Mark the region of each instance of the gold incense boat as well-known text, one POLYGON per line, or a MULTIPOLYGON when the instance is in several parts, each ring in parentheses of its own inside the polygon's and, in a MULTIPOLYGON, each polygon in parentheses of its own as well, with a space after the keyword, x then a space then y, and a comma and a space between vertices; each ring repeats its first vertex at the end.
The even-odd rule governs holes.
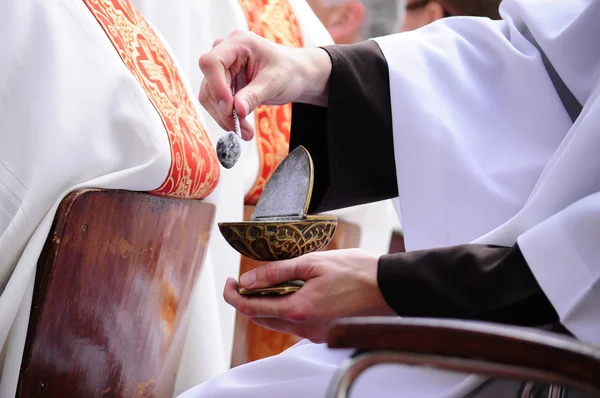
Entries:
POLYGON ((279 165, 268 181, 259 199, 250 221, 244 222, 227 222, 218 224, 221 234, 232 247, 244 256, 260 261, 275 261, 289 259, 323 249, 333 239, 337 226, 337 218, 333 216, 307 215, 313 187, 314 171, 312 159, 306 149, 301 146, 293 150, 279 165))

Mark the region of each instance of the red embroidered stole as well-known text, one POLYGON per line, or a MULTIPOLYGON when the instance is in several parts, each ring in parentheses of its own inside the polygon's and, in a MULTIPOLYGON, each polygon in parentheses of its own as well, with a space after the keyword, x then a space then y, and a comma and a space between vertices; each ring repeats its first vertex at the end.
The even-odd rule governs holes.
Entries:
POLYGON ((142 15, 129 0, 83 0, 105 32, 124 63, 140 84, 159 115, 167 132, 171 150, 171 165, 167 178, 159 188, 150 193, 159 195, 199 199, 206 197, 215 187, 221 173, 214 148, 186 90, 176 66, 159 38, 142 15))

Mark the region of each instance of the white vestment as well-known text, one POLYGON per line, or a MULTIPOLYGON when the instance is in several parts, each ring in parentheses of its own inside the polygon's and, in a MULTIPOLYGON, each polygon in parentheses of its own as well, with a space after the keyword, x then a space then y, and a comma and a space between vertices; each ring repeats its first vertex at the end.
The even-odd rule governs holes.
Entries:
MULTIPOLYGON (((600 50, 596 38, 600 37, 600 2, 593 0, 562 1, 549 3, 532 0, 505 0, 501 7, 503 22, 465 17, 444 20, 417 31, 376 39, 389 63, 395 152, 401 212, 408 250, 477 242, 511 246, 517 241, 537 280, 559 314, 562 324, 584 342, 600 344, 600 176, 600 88, 600 50), (530 32, 567 86, 584 107, 580 116, 573 125, 558 95, 535 46, 522 33, 530 32)), ((303 342, 279 356, 245 365, 188 392, 184 397, 318 397, 323 395, 334 371, 349 352, 303 342)), ((370 371, 358 385, 352 397, 461 397, 481 383, 481 377, 391 365, 370 371)), ((495 396, 491 389, 484 397, 495 396)))
POLYGON ((0 47, 3 53, 0 62, 0 186, 0 341, 2 346, 0 386, 0 397, 11 397, 15 394, 28 324, 36 265, 58 206, 64 196, 75 189, 87 187, 149 191, 159 188, 167 176, 171 165, 171 146, 162 120, 143 88, 126 66, 100 24, 82 0, 54 0, 50 1, 8 0, 0 5, 0 47))

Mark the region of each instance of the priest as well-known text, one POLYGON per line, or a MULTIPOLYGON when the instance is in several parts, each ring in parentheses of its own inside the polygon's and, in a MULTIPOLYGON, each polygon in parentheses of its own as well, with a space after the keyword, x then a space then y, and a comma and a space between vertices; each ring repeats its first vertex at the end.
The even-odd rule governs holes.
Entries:
POLYGON ((204 198, 214 190, 220 176, 220 168, 193 94, 178 69, 175 60, 155 31, 128 0, 66 0, 47 2, 28 0, 6 0, 0 6, 0 47, 4 55, 0 58, 0 94, 0 296, 0 397, 15 397, 31 307, 37 262, 59 204, 68 193, 80 188, 124 189, 185 198, 204 198))
MULTIPOLYGON (((447 18, 415 31, 348 46, 300 50, 280 48, 253 36, 234 34, 200 59, 205 75, 200 97, 204 106, 217 118, 223 112, 217 104, 224 100, 226 114, 234 101, 242 118, 260 102, 278 103, 295 102, 292 145, 306 145, 315 160, 315 189, 310 209, 315 212, 399 195, 408 253, 379 257, 356 250, 314 254, 265 266, 226 283, 225 300, 260 324, 320 342, 329 323, 336 318, 357 315, 391 315, 475 319, 518 325, 539 326, 555 323, 584 342, 600 344, 599 274, 600 162, 596 149, 600 146, 600 51, 591 38, 599 36, 600 3, 593 1, 542 3, 531 0, 505 0, 501 6, 501 22, 482 18, 447 18), (275 300, 245 298, 236 293, 236 287, 256 288, 294 279, 307 280, 298 293, 275 300), (257 66, 246 75, 249 84, 232 97, 228 84, 244 62, 257 66), (371 146, 361 139, 369 131, 371 146), (361 104, 361 115, 353 110, 361 104)), ((280 355, 240 367, 187 393, 185 397, 261 396, 322 396, 333 372, 348 353, 305 341, 280 355)), ((390 365, 370 372, 357 383, 354 397, 403 395, 413 397, 505 396, 519 388, 518 383, 484 382, 481 377, 390 365)))

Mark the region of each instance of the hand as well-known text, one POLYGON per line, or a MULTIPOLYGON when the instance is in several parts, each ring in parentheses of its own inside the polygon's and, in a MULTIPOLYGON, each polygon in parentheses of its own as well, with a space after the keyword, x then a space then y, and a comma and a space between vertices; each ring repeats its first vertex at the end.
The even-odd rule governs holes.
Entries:
POLYGON ((199 101, 224 130, 233 130, 232 109, 234 102, 231 86, 233 80, 236 92, 235 105, 240 120, 243 139, 250 140, 254 134, 253 128, 245 119, 259 104, 279 105, 291 102, 302 102, 325 106, 327 102, 327 86, 331 69, 331 60, 325 51, 317 48, 309 49, 296 49, 275 44, 253 33, 236 31, 224 40, 216 40, 212 50, 200 57, 199 64, 204 76, 200 90, 199 101))
POLYGON ((378 257, 357 249, 348 249, 313 253, 293 259, 265 264, 241 276, 240 286, 251 289, 271 286, 293 280, 306 280, 305 285, 295 293, 279 297, 243 296, 237 293, 238 283, 231 278, 227 280, 224 291, 224 297, 227 302, 260 326, 289 333, 318 342, 323 342, 330 323, 338 318, 356 316, 396 315, 387 304, 378 287, 377 278, 378 257))

